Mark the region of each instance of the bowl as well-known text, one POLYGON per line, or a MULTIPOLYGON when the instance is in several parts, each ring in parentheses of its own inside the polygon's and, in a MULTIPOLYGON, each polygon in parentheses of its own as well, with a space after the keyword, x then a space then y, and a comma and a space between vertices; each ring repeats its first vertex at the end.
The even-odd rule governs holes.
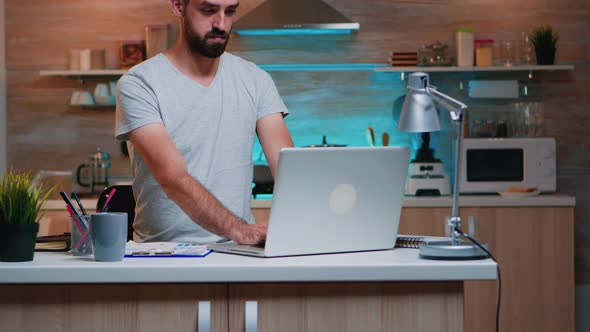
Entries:
POLYGON ((116 97, 113 95, 109 95, 105 96, 94 96, 94 97, 96 104, 100 105, 109 106, 115 106, 116 104, 116 97))

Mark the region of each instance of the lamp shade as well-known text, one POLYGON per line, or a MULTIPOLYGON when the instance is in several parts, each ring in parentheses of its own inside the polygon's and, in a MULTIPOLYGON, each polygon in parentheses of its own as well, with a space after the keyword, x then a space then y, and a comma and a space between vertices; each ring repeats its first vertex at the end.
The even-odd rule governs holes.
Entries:
POLYGON ((440 130, 440 124, 438 114, 432 98, 427 92, 428 82, 428 74, 422 73, 414 73, 409 76, 407 94, 402 109, 398 126, 398 130, 408 132, 431 132, 440 130))

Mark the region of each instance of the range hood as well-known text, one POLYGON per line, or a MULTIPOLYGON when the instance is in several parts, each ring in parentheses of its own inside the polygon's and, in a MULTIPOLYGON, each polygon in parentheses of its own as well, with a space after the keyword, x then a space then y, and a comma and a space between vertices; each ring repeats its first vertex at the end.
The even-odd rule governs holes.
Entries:
POLYGON ((354 30, 359 30, 359 24, 352 21, 344 16, 329 5, 320 0, 268 0, 235 22, 233 29, 238 35, 268 35, 303 34, 349 34, 354 30))

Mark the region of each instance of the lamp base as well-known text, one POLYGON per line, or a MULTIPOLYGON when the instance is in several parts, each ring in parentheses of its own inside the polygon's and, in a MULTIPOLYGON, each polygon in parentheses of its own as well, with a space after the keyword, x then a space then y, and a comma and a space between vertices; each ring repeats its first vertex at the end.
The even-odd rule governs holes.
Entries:
MULTIPOLYGON (((422 244, 420 248, 419 256, 424 259, 445 260, 465 260, 484 259, 489 257, 486 252, 467 241, 460 241, 454 245, 450 239, 446 241, 433 241, 422 244)), ((487 244, 481 244, 484 248, 488 249, 487 244)))

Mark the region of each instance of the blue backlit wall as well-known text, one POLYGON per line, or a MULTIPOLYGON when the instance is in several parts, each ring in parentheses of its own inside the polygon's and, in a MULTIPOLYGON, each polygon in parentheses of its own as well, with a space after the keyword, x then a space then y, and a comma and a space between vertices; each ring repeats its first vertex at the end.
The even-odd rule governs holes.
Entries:
MULTIPOLYGON (((375 131, 377 145, 381 145, 382 134, 386 132, 390 137, 390 145, 419 147, 419 135, 397 132, 394 113, 398 115, 401 110, 401 100, 398 101, 395 113, 394 102, 405 95, 406 81, 402 81, 399 74, 374 72, 375 66, 386 66, 389 54, 378 49, 377 44, 384 40, 375 40, 376 36, 368 28, 364 30, 365 38, 360 38, 362 32, 341 36, 264 36, 252 37, 232 36, 228 51, 253 62, 269 72, 275 82, 284 101, 290 112, 286 120, 296 146, 321 144, 324 134, 329 144, 344 144, 350 146, 368 146, 365 131, 370 125, 375 131)), ((452 134, 446 133, 446 126, 441 134, 436 134, 431 141, 437 156, 444 161, 450 160, 452 134), (438 139, 439 135, 449 139, 438 139)), ((253 161, 261 163, 265 162, 260 145, 256 142, 253 153, 253 161)), ((452 79, 447 86, 441 81, 436 83, 446 92, 457 92, 452 79)))
MULTIPOLYGON (((353 70, 318 71, 281 71, 269 70, 290 113, 286 121, 296 146, 304 146, 322 143, 322 135, 326 135, 328 144, 344 144, 350 146, 368 146, 365 132, 369 126, 374 129, 377 145, 382 145, 381 138, 383 133, 388 133, 390 137, 389 145, 404 146, 411 146, 415 152, 420 143, 419 134, 404 133, 397 131, 397 122, 405 94, 406 82, 401 80, 399 74, 378 73, 370 70, 357 71, 353 70)), ((450 160, 452 131, 443 123, 443 132, 433 134, 432 147, 436 149, 436 156, 444 160, 450 160), (441 135, 445 139, 438 139, 441 135)), ((256 142, 254 147, 253 158, 256 162, 265 163, 260 145, 256 142)), ((443 116, 443 122, 447 119, 443 116)))

